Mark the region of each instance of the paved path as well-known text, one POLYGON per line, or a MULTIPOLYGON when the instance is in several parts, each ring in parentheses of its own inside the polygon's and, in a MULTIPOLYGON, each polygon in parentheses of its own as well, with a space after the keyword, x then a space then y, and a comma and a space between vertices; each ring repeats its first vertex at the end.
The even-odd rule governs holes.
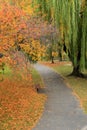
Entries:
POLYGON ((45 107, 44 113, 43 114, 40 120, 37 125, 33 130, 87 130, 87 116, 80 107, 78 99, 72 94, 72 90, 67 87, 64 83, 62 78, 55 72, 49 68, 45 66, 38 64, 36 64, 35 67, 39 72, 42 77, 46 87, 44 91, 44 93, 46 93, 48 97, 45 107))

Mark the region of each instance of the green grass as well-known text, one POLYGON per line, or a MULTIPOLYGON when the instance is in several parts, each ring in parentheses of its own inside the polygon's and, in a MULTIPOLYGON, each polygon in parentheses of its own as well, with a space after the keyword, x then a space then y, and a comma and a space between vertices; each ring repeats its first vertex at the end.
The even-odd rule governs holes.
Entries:
POLYGON ((10 77, 12 76, 12 71, 10 67, 9 66, 5 66, 4 71, 4 73, 1 68, 0 70, 0 80, 1 82, 3 78, 10 77))
POLYGON ((35 85, 39 85, 40 87, 44 87, 44 84, 42 79, 40 75, 37 70, 35 70, 32 66, 32 75, 33 81, 35 85))
MULTIPOLYGON (((87 113, 87 79, 79 78, 77 78, 73 76, 66 76, 69 75, 72 71, 72 66, 63 65, 61 66, 53 66, 52 68, 57 72, 63 76, 65 80, 69 85, 72 89, 74 93, 74 94, 78 96, 80 100, 80 103, 86 113, 87 113)), ((85 74, 87 72, 86 70, 85 74)))
MULTIPOLYGON (((10 75, 12 72, 9 66, 5 66, 4 71, 4 75, 10 75)), ((3 74, 3 72, 1 68, 0 70, 0 74, 3 74)))
POLYGON ((60 74, 65 77, 71 73, 73 68, 71 67, 73 66, 68 65, 70 66, 66 65, 67 66, 64 65, 62 66, 53 66, 52 68, 58 72, 60 74))

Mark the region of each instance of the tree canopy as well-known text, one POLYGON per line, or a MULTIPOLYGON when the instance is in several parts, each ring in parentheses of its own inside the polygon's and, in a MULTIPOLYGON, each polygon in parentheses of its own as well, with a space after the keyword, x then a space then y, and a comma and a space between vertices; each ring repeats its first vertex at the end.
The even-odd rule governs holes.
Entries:
MULTIPOLYGON (((1 0, 0 13, 0 26, 1 24, 0 33, 0 51, 4 50, 6 51, 11 45, 11 47, 15 45, 19 48, 20 44, 26 45, 26 41, 30 47, 30 39, 33 38, 33 40, 38 40, 43 43, 44 36, 46 38, 47 38, 52 35, 53 36, 58 28, 59 32, 58 34, 57 32, 56 38, 58 38, 59 46, 60 44, 61 49, 63 48, 64 50, 68 55, 73 65, 73 73, 71 74, 80 75, 83 70, 87 67, 87 21, 87 1, 85 0, 66 0, 65 2, 62 0, 24 0, 19 1, 13 0, 15 1, 9 0, 4 0, 4 2, 1 0)), ((55 37, 52 39, 55 40, 55 37)))
POLYGON ((87 21, 87 1, 85 0, 65 0, 67 1, 59 0, 40 0, 42 1, 37 0, 37 4, 39 5, 39 9, 41 12, 42 17, 45 13, 47 15, 45 16, 48 21, 51 22, 56 25, 59 30, 60 34, 60 43, 61 45, 66 47, 66 50, 65 50, 68 54, 69 57, 72 62, 73 66, 73 74, 78 75, 80 75, 80 72, 86 68, 87 62, 86 64, 87 58, 87 21))

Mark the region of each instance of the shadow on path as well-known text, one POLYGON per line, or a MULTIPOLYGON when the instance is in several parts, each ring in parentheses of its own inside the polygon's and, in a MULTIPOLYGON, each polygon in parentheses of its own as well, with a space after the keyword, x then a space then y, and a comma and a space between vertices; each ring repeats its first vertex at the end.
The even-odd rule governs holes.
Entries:
POLYGON ((47 101, 45 105, 45 109, 43 114, 37 125, 33 130, 87 130, 87 121, 87 116, 80 107, 80 105, 78 99, 72 94, 72 90, 67 87, 63 81, 63 79, 55 72, 49 68, 45 66, 38 64, 37 64, 33 66, 36 68, 34 69, 38 70, 38 71, 42 77, 45 85, 46 87, 44 91, 44 92, 47 96, 48 97, 47 101), (85 128, 86 128, 86 129, 82 129, 85 128))

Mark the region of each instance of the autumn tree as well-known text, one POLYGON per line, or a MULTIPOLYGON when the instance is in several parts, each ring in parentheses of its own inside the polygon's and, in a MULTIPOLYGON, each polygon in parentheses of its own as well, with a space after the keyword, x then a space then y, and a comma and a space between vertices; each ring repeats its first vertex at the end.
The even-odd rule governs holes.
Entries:
MULTIPOLYGON (((35 53, 35 48, 35 46, 37 51, 37 48, 36 43, 39 47, 38 48, 39 50, 38 55, 39 53, 41 48, 41 47, 43 48, 41 44, 40 46, 41 41, 43 44, 43 40, 45 37, 45 39, 56 32, 56 30, 54 26, 53 25, 46 22, 41 18, 35 15, 31 16, 30 14, 29 16, 29 12, 27 13, 20 8, 16 7, 18 6, 22 3, 20 2, 25 2, 23 3, 22 4, 24 8, 25 3, 29 1, 10 1, 10 5, 7 1, 9 0, 6 0, 6 3, 3 3, 2 1, 2 5, 0 11, 0 26, 1 24, 0 32, 1 30, 0 39, 0 51, 5 53, 10 49, 8 48, 12 49, 15 48, 17 50, 21 50, 21 45, 23 45, 22 48, 24 50, 26 50, 25 48, 29 47, 28 50, 29 50, 31 47, 32 53, 38 57, 36 51, 35 53), (33 42, 35 44, 33 47, 33 42), (33 39, 32 41, 31 43, 31 39, 33 39), (38 43, 37 41, 38 39, 38 43), (24 49, 23 48, 24 46, 24 49)), ((31 59, 33 60, 32 57, 31 59)), ((30 56, 30 53, 29 54, 30 56)))
POLYGON ((41 59, 45 54, 45 47, 43 44, 42 46, 39 40, 30 40, 30 43, 20 44, 22 45, 20 45, 22 49, 27 55, 27 56, 31 62, 35 62, 34 63, 40 60, 41 60, 41 59))
POLYGON ((0 10, 0 52, 6 51, 4 52, 6 52, 9 48, 14 46, 15 45, 17 46, 20 41, 21 40, 25 39, 25 35, 24 35, 26 32, 26 26, 24 18, 24 13, 19 9, 17 7, 11 6, 8 4, 4 3, 3 5, 2 3, 2 6, 0 10))

